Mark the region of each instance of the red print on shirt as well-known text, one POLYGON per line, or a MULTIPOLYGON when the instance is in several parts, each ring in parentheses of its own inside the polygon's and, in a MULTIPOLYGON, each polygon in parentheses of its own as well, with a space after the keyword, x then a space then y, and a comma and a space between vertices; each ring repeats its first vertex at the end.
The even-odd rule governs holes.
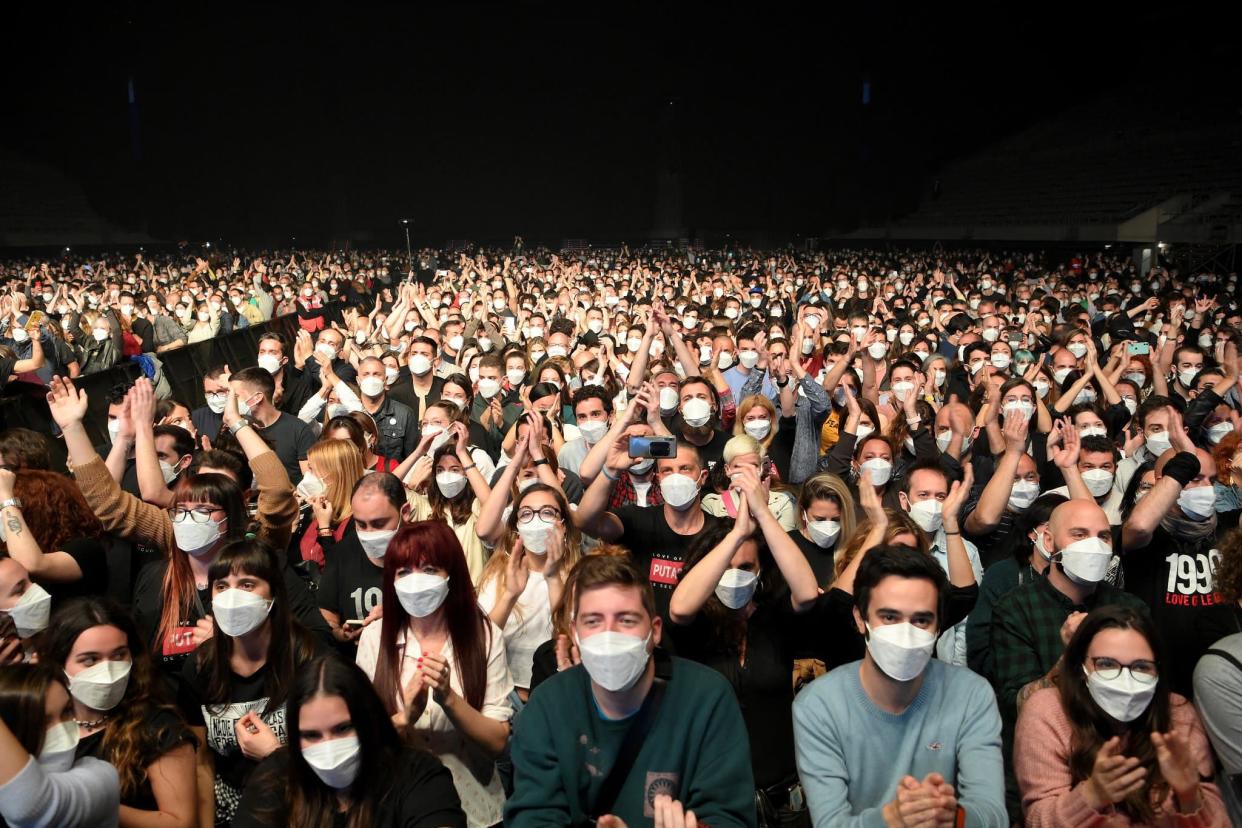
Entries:
POLYGON ((677 584, 678 576, 683 566, 683 562, 664 560, 653 558, 650 566, 649 579, 651 583, 672 586, 677 584))

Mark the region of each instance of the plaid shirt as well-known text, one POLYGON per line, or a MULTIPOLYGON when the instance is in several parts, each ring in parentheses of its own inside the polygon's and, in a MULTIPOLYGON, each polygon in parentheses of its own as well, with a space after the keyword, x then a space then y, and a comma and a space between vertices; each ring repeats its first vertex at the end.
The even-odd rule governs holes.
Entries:
POLYGON ((1068 616, 1075 611, 1088 612, 1095 607, 1112 604, 1129 606, 1147 613, 1145 602, 1102 581, 1084 605, 1074 605, 1071 599, 1056 589, 1046 577, 1039 577, 1017 587, 998 599, 992 610, 991 642, 995 663, 995 673, 1002 717, 1011 725, 1016 718, 1016 699, 1023 686, 1047 674, 1064 652, 1060 631, 1068 616))
POLYGON ((613 482, 608 509, 614 510, 626 505, 638 505, 648 507, 663 506, 662 493, 657 482, 652 478, 651 485, 646 494, 646 503, 642 504, 638 503, 638 495, 629 472, 622 472, 619 476, 617 481, 613 482))

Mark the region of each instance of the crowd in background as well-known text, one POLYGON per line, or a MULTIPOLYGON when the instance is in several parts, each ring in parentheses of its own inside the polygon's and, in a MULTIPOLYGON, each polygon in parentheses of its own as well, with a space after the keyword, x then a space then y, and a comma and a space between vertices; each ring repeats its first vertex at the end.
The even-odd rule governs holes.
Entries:
POLYGON ((1108 251, 1069 256, 978 250, 614 250, 559 253, 513 250, 185 255, 185 251, 0 262, 0 384, 45 392, 52 421, 44 432, 13 427, 0 434, 0 815, 9 826, 660 826, 1222 826, 1242 821, 1242 471, 1238 275, 1138 266, 1108 251), (175 398, 166 354, 281 317, 296 319, 293 337, 265 329, 244 365, 214 359, 191 400, 175 398), (89 399, 75 379, 135 363, 137 377, 109 390, 105 443, 88 436, 89 399))

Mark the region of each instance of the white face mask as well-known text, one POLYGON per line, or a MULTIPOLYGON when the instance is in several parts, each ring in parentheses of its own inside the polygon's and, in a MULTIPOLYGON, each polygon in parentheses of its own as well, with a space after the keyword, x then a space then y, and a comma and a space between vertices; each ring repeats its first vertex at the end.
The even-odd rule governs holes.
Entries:
POLYGON ((913 382, 907 381, 900 381, 892 384, 892 390, 898 400, 904 402, 915 387, 913 382))
POLYGON ((914 338, 914 333, 909 331, 902 331, 898 333, 898 338, 903 346, 909 346, 914 338))
POLYGON ((101 661, 72 676, 68 676, 68 688, 71 695, 91 710, 109 711, 116 707, 123 697, 127 688, 132 661, 101 661))
POLYGON ((374 561, 378 561, 384 558, 389 542, 396 533, 396 529, 378 530, 371 531, 357 530, 356 535, 359 542, 368 558, 374 561))
POLYGON ((426 617, 437 611, 443 603, 448 594, 449 583, 447 578, 432 574, 414 572, 396 579, 394 583, 394 589, 402 606, 409 615, 416 617, 426 617))
POLYGON ((45 630, 49 620, 51 604, 51 595, 40 585, 32 583, 8 612, 16 628, 19 638, 28 638, 45 630))
POLYGON ((379 396, 384 392, 385 384, 384 379, 380 377, 369 376, 359 380, 359 387, 361 391, 365 396, 374 398, 379 396))
POLYGON ((173 521, 174 536, 178 548, 194 557, 200 557, 208 553, 214 545, 222 536, 221 526, 223 522, 209 519, 204 523, 198 523, 188 516, 183 521, 173 521))
POLYGON ((650 634, 644 639, 614 631, 605 631, 577 640, 583 665, 594 683, 611 692, 623 692, 634 686, 644 673, 650 656, 647 650, 650 634))
POLYGON ((578 426, 579 430, 588 444, 593 445, 598 444, 604 437, 607 433, 609 427, 607 422, 597 420, 595 421, 579 421, 578 426))
POLYGON ((873 427, 866 425, 859 425, 857 428, 856 441, 856 445, 859 444, 873 434, 875 430, 873 427))
POLYGON ((676 389, 671 387, 665 387, 660 389, 659 396, 659 404, 662 411, 672 411, 678 407, 679 397, 676 389))
POLYGON ((1045 399, 1050 389, 1050 385, 1048 382, 1041 380, 1035 380, 1033 383, 1037 396, 1041 399, 1045 399))
POLYGON ((437 487, 442 495, 446 498, 451 499, 457 497, 465 488, 468 481, 466 475, 460 472, 446 471, 436 473, 435 479, 437 487))
POLYGON ((107 429, 111 442, 115 443, 119 436, 121 428, 121 423, 119 419, 109 419, 107 423, 107 429))
POLYGON ((303 745, 301 752, 303 758, 323 784, 335 790, 349 788, 355 780, 360 767, 360 745, 357 735, 351 734, 337 738, 318 742, 311 745, 303 745))
POLYGON ((1180 384, 1184 387, 1191 388, 1195 378, 1199 374, 1199 369, 1185 369, 1178 372, 1178 377, 1180 384))
POLYGON ((72 768, 75 760, 76 749, 80 740, 79 727, 75 721, 65 721, 47 729, 37 760, 42 769, 48 773, 62 773, 72 768))
POLYGON ((731 352, 726 351, 719 354, 717 362, 717 366, 719 370, 726 370, 732 367, 733 363, 733 356, 731 352))
POLYGON ((280 360, 274 355, 265 353, 259 355, 257 359, 257 365, 266 370, 271 374, 276 374, 280 369, 280 360))
POLYGON ((751 350, 743 350, 738 352, 738 358, 741 365, 748 370, 754 368, 757 364, 759 360, 759 355, 757 351, 751 350))
POLYGON ((1088 691, 1095 702, 1107 715, 1120 722, 1130 722, 1138 718, 1148 707, 1158 686, 1158 681, 1153 681, 1148 684, 1142 683, 1135 679, 1128 670, 1123 669, 1118 676, 1112 679, 1105 679, 1097 672, 1087 671, 1085 664, 1083 670, 1087 675, 1086 683, 1088 691))
POLYGON ((553 358, 564 357, 567 355, 567 350, 564 346, 558 345, 550 345, 547 349, 548 356, 553 358))
POLYGON ((269 614, 274 604, 274 600, 262 598, 254 593, 235 588, 230 588, 215 595, 212 599, 212 614, 217 625, 224 634, 234 638, 245 635, 260 626, 269 614))
POLYGON ((227 400, 227 394, 224 393, 206 394, 206 402, 209 409, 216 414, 221 414, 225 408, 227 400))
POLYGON ((936 635, 906 622, 871 627, 868 623, 867 649, 877 667, 886 675, 896 681, 904 682, 912 680, 921 674, 929 661, 936 642, 936 635))
POLYGON ((1234 430, 1232 423, 1223 421, 1210 426, 1207 432, 1209 441, 1212 445, 1217 445, 1229 434, 1234 430))
POLYGON ((711 406, 705 399, 693 398, 682 405, 682 417, 686 424, 692 427, 700 427, 705 425, 711 420, 711 406))
POLYGON ((524 546, 527 550, 541 556, 546 553, 548 544, 549 534, 556 523, 546 521, 536 515, 528 524, 518 524, 518 531, 524 546))
POLYGON ((939 388, 943 386, 946 380, 946 371, 942 369, 936 369, 933 374, 933 378, 935 387, 939 388))
POLYGON ((1063 570, 1069 579, 1081 585, 1089 585, 1099 583, 1107 572, 1113 551, 1109 545, 1097 537, 1089 537, 1069 544, 1059 553, 1063 570))
POLYGON ((633 475, 643 475, 649 473, 654 466, 654 460, 650 458, 647 458, 636 463, 629 467, 629 472, 633 475))
POLYGON ((696 480, 685 475, 679 474, 669 474, 660 480, 660 490, 666 504, 678 511, 683 511, 695 504, 699 490, 699 486, 696 480))
POLYGON ((1039 497, 1040 489, 1037 483, 1021 480, 1013 484, 1008 502, 1009 508, 1016 512, 1024 512, 1039 497))
POLYGON ((925 500, 912 503, 909 512, 911 519, 930 535, 935 533, 943 526, 943 504, 935 498, 925 500))
POLYGON ((771 423, 770 419, 757 419, 746 421, 743 425, 745 433, 756 440, 762 440, 766 438, 770 432, 771 428, 771 423))
POLYGON ((892 472, 892 465, 890 461, 879 458, 873 458, 868 460, 860 465, 860 476, 863 471, 870 471, 871 485, 876 486, 882 486, 888 483, 892 472))
POLYGON ((1177 505, 1188 518, 1195 521, 1205 521, 1215 514, 1215 505, 1216 499, 1214 487, 1209 485, 1183 489, 1177 500, 1177 505))
POLYGON ((326 485, 318 476, 311 472, 306 472, 296 488, 297 493, 305 499, 317 498, 325 493, 327 489, 326 485))
POLYGON ((1136 372, 1134 373, 1127 373, 1124 378, 1134 384, 1139 388, 1144 387, 1146 380, 1146 375, 1140 372, 1136 372))
POLYGON ((463 345, 464 340, 462 335, 459 334, 451 337, 448 341, 448 347, 455 352, 459 352, 463 345))
POLYGON ((989 342, 995 342, 999 337, 999 329, 995 328, 985 328, 981 335, 983 340, 989 342))
POLYGON ((1172 448, 1171 439, 1168 432, 1160 432, 1148 434, 1145 439, 1147 451, 1154 457, 1158 458, 1164 453, 1172 448))
MULTIPOLYGON (((937 435, 936 439, 937 447, 942 453, 946 452, 952 439, 953 435, 952 430, 945 430, 937 435)), ((972 442, 972 438, 969 434, 962 438, 961 451, 963 453, 967 452, 972 442)))
POLYGON ((882 342, 873 342, 868 348, 868 354, 875 360, 883 359, 887 352, 888 348, 886 344, 882 342))
POLYGON ((102 342, 110 338, 110 334, 108 330, 102 329, 93 329, 93 337, 97 342, 102 342))
POLYGON ((500 391, 500 382, 491 378, 482 378, 478 380, 478 392, 486 399, 491 399, 500 391))
POLYGON ((409 363, 410 372, 417 376, 425 376, 431 369, 431 361, 427 356, 420 354, 410 356, 409 363))
POLYGON ((1088 349, 1086 344, 1081 342, 1073 342, 1067 345, 1067 349, 1076 359, 1080 359, 1086 355, 1088 349))
POLYGON ((1073 369, 1066 367, 1064 368, 1056 369, 1053 373, 1053 379, 1059 386, 1063 384, 1073 369))
POLYGON ((993 367, 1001 371, 1007 370, 1011 363, 1011 358, 1009 355, 1002 353, 996 353, 991 356, 990 361, 993 367))
POLYGON ((1104 496, 1112 487, 1114 477, 1114 473, 1105 469, 1091 469, 1082 473, 1082 477, 1085 484, 1092 496, 1098 498, 1104 496))
POLYGON ((1004 404, 1002 409, 1005 416, 1011 416, 1016 413, 1025 419, 1030 420, 1036 409, 1033 403, 1023 400, 1014 400, 1004 404))
POLYGON ((522 369, 511 369, 506 372, 506 377, 511 386, 516 387, 520 385, 526 377, 526 372, 522 369))
POLYGON ((166 484, 170 484, 175 480, 179 473, 178 468, 174 465, 162 460, 158 460, 159 465, 163 479, 166 484))
POLYGON ((1122 402, 1130 414, 1133 415, 1137 412, 1138 402, 1134 397, 1124 396, 1122 398, 1122 402))
POLYGON ((745 607, 751 600, 758 586, 758 577, 757 573, 731 568, 724 572, 715 589, 715 595, 728 609, 736 610, 745 607))
POLYGON ((809 520, 806 523, 811 540, 821 548, 831 547, 835 542, 841 530, 840 521, 829 519, 815 521, 809 520))

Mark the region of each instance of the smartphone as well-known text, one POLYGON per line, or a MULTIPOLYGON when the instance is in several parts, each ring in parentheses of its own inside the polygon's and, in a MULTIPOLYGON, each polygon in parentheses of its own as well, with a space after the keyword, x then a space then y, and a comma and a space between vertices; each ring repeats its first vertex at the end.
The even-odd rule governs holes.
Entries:
POLYGON ((1127 350, 1130 355, 1145 355, 1150 354, 1150 345, 1146 342, 1132 342, 1128 345, 1127 350))
POLYGON ((344 621, 343 626, 347 627, 351 627, 360 628, 365 626, 365 621, 358 619, 349 619, 344 621))
POLYGON ((45 312, 41 310, 36 310, 29 314, 28 319, 24 327, 27 332, 33 332, 38 330, 46 320, 45 312))
POLYGON ((633 436, 629 438, 628 453, 631 458, 647 458, 658 459, 675 457, 677 452, 677 438, 672 436, 633 436))

